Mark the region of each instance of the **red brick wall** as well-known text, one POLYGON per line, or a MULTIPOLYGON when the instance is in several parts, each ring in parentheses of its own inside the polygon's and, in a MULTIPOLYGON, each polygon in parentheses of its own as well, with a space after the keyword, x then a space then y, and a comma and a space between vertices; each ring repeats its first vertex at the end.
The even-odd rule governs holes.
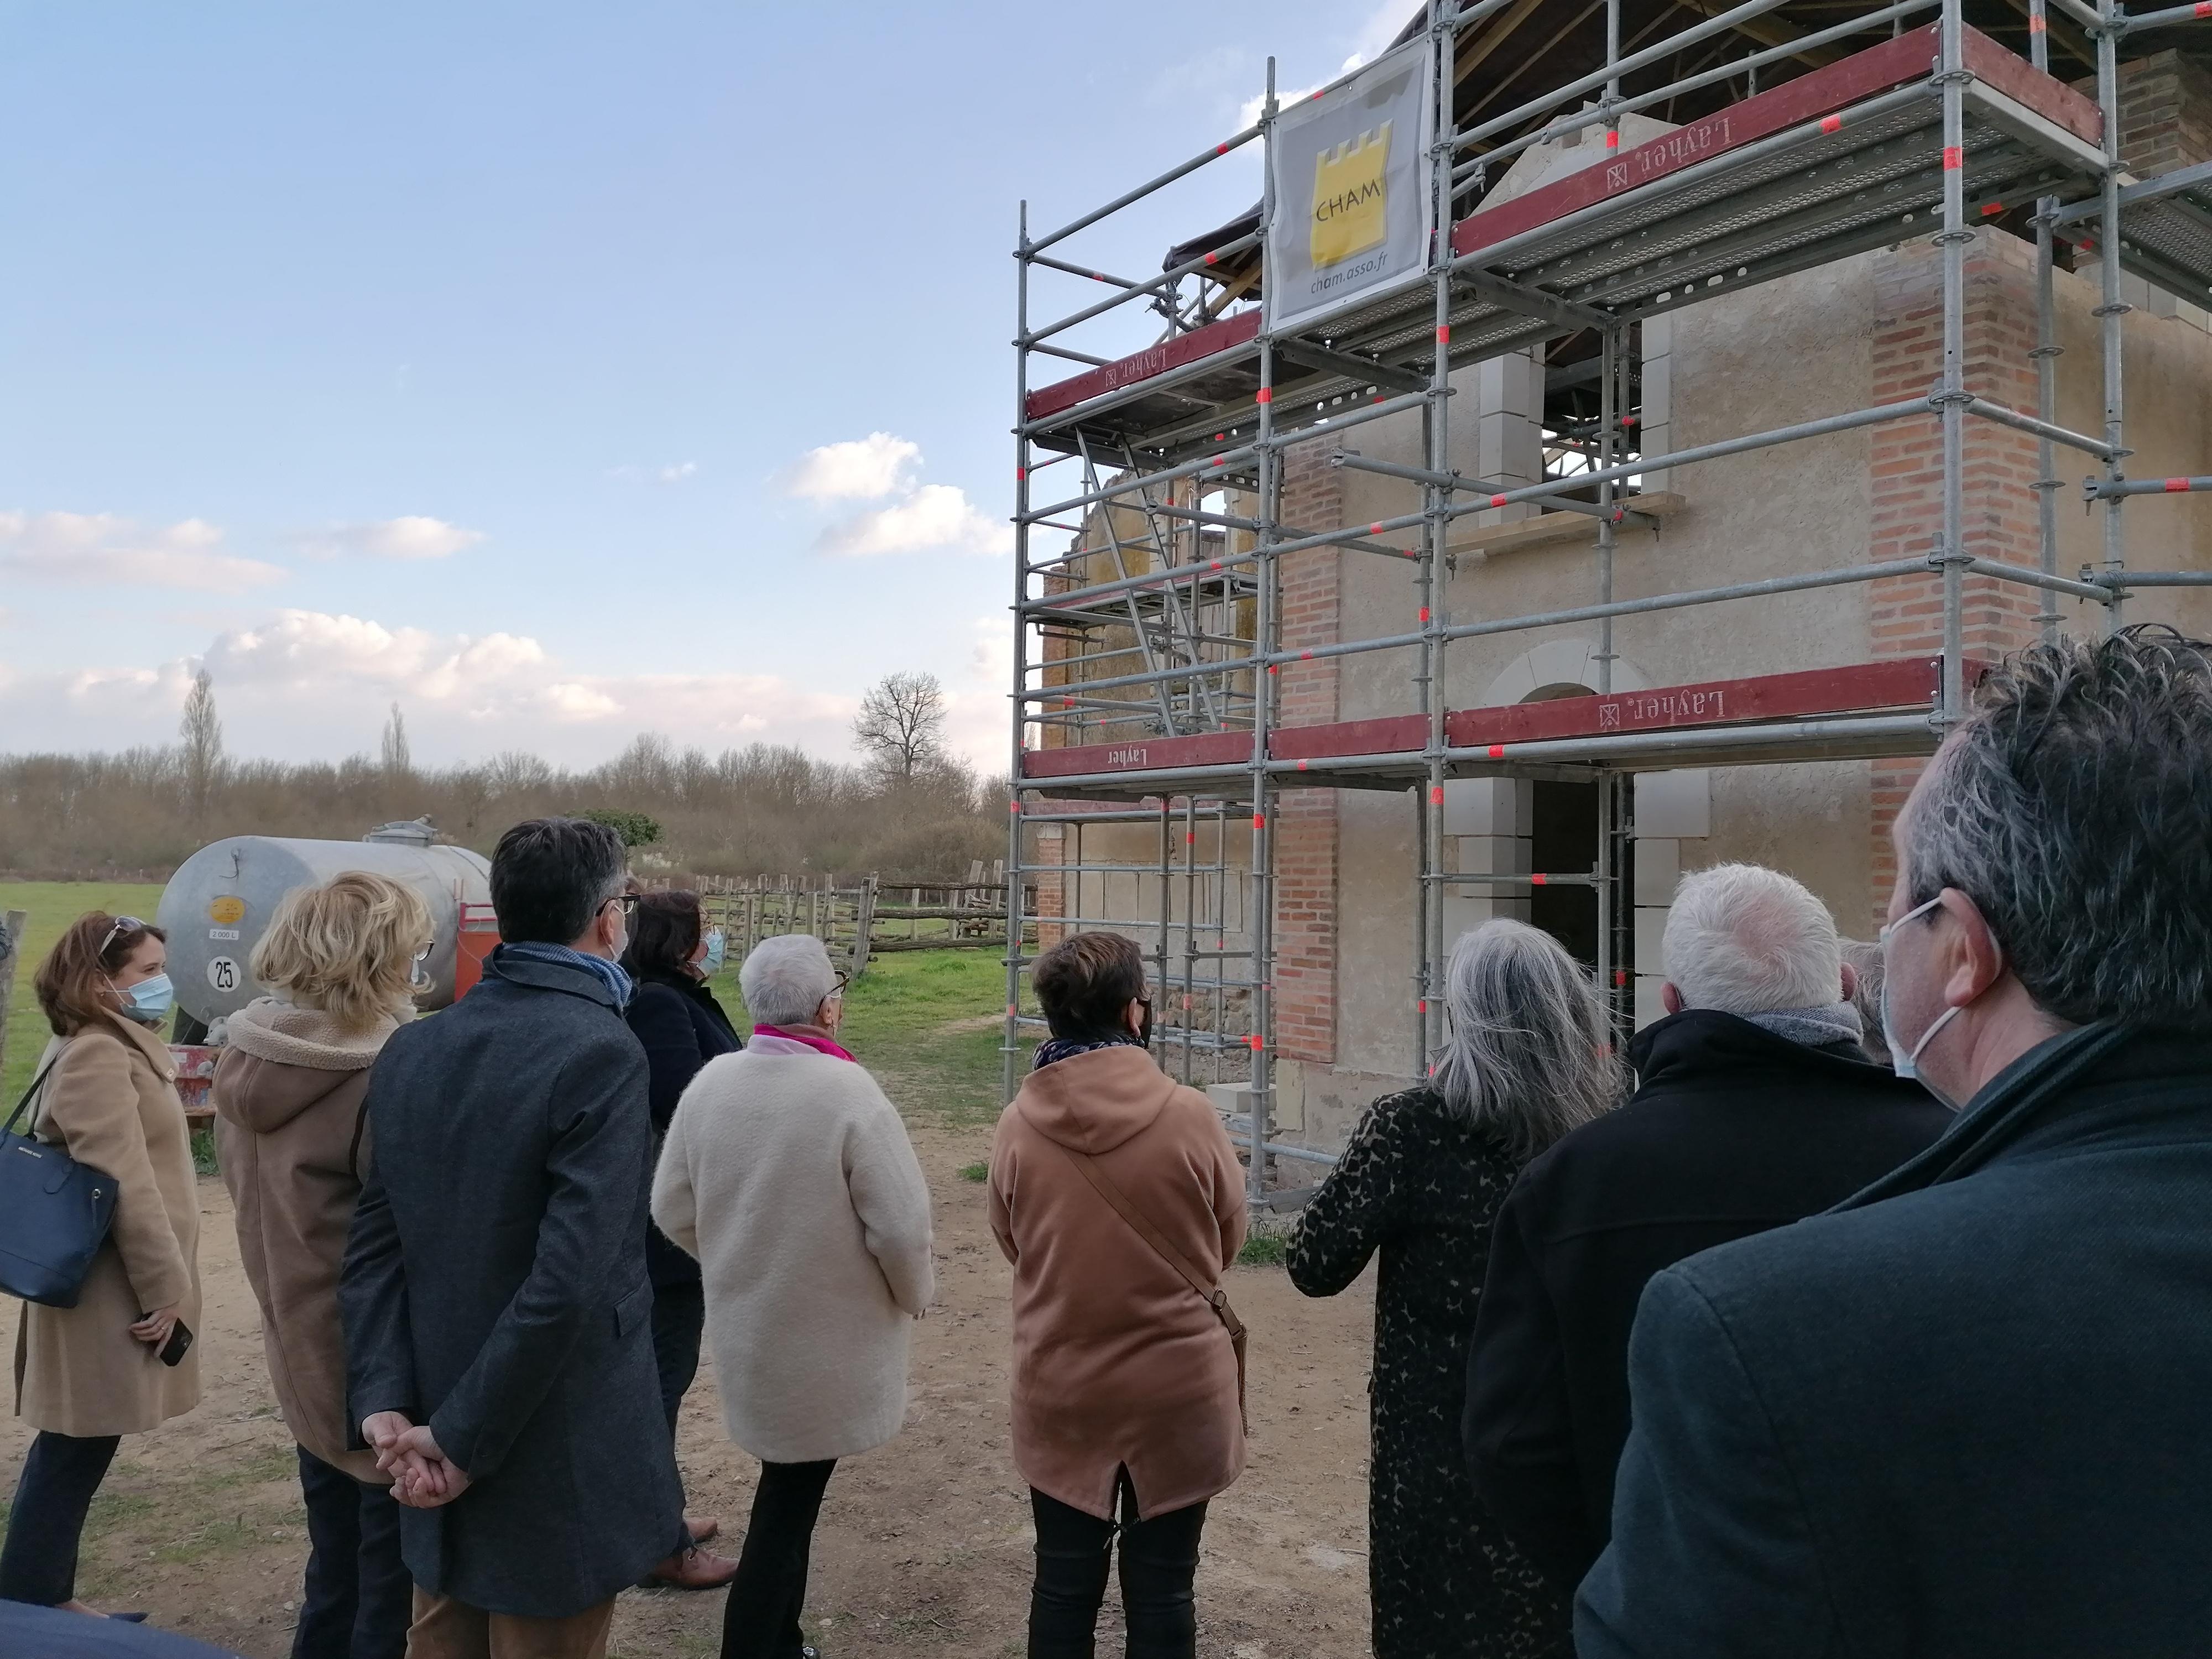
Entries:
MULTIPOLYGON (((1275 1003, 1278 1053, 1290 1058, 1329 1064, 1334 1060, 1337 955, 1337 874, 1340 835, 1334 790, 1287 789, 1278 797, 1274 822, 1275 889, 1275 1003)), ((1288 556, 1280 562, 1279 638, 1285 649, 1334 641, 1340 636, 1340 560, 1334 550, 1317 549, 1288 556)), ((1287 452, 1280 517, 1285 524, 1304 530, 1334 529, 1343 524, 1342 474, 1322 461, 1321 445, 1307 445, 1287 452)), ((1286 664, 1279 678, 1278 724, 1299 725, 1331 721, 1338 718, 1339 667, 1335 659, 1286 664)))
MULTIPOLYGON (((2007 234, 1989 231, 1968 249, 1965 314, 1966 380, 1969 392, 2032 415, 2036 406, 2034 285, 2032 247, 2007 234)), ((1966 426, 1963 527, 1966 550, 1977 556, 2033 567, 2039 562, 2036 441, 2025 434, 1971 418, 1966 426)), ((1877 314, 1873 353, 1873 402, 1890 402, 1927 393, 1942 374, 1941 263, 1936 249, 1922 242, 1886 255, 1876 269, 1877 314)), ((1932 415, 1873 428, 1869 558, 1881 561, 1927 555, 1936 550, 1942 531, 1942 447, 1939 422, 1932 415)), ((1873 583, 1869 595, 1872 653, 1877 658, 1940 654, 1942 644, 1942 578, 1932 572, 1873 583)), ((1996 659, 2033 639, 2040 592, 1971 574, 1964 582, 1965 645, 1969 658, 1996 659)), ((1887 907, 1896 874, 1889 830, 1923 763, 1896 760, 1873 764, 1872 892, 1876 921, 1887 907)))
MULTIPOLYGON (((2121 113, 2121 155, 2127 167, 2140 176, 2148 177, 2212 157, 2212 71, 2169 50, 2119 64, 2118 76, 2121 113)), ((2097 86, 2094 75, 2074 83, 2094 99, 2097 86)))
POLYGON ((1065 864, 1066 828, 1047 823, 1033 830, 1032 866, 1036 868, 1035 908, 1038 918, 1037 948, 1040 952, 1062 941, 1069 932, 1065 926, 1046 919, 1066 915, 1067 875, 1051 873, 1048 867, 1065 864))

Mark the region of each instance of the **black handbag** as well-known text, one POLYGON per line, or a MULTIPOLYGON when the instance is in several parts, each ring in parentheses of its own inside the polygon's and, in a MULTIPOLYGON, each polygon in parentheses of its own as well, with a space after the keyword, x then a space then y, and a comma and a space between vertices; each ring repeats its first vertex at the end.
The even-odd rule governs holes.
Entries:
POLYGON ((75 1307, 93 1260, 109 1233, 118 1195, 115 1178, 69 1158, 60 1148, 15 1133, 15 1126, 60 1057, 58 1054, 40 1073, 0 1132, 0 1291, 32 1302, 62 1308, 75 1307))

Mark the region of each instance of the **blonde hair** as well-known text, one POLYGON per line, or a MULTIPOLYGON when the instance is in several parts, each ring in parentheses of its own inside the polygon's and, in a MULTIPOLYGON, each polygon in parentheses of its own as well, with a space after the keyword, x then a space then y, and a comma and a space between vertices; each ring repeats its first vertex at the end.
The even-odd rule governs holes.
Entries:
POLYGON ((432 920, 422 899, 410 888, 380 875, 349 871, 318 885, 294 889, 283 898, 250 959, 252 974, 263 987, 301 1006, 327 1012, 349 1031, 365 1031, 410 1005, 415 955, 431 937, 432 920))

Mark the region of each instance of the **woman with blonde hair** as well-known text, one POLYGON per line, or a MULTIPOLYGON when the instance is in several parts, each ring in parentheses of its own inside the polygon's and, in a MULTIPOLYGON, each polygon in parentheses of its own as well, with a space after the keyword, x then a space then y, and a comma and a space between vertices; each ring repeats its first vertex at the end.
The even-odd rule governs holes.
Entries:
POLYGON ((144 1432, 198 1405, 201 1389, 192 1333, 201 1317, 197 1261, 198 1208, 187 1123, 174 1085, 175 1067, 157 1028, 173 1003, 163 933, 137 918, 92 912, 71 925, 35 973, 34 991, 55 1036, 40 1058, 29 1095, 31 1134, 114 1180, 118 1200, 110 1229, 71 1307, 25 1304, 15 1359, 17 1414, 37 1431, 15 1493, 4 1548, 0 1548, 0 1599, 93 1613, 74 1594, 78 1548, 88 1510, 124 1434, 144 1432))
POLYGON ((429 911, 410 888, 374 873, 348 872, 285 895, 251 959, 252 974, 269 992, 230 1018, 228 1045, 211 1084, 220 1168, 233 1198, 243 1266, 261 1310, 266 1358, 282 1413, 295 1438, 311 1544, 293 1659, 401 1659, 411 1613, 412 1582, 401 1559, 398 1513, 372 1452, 349 1449, 346 1354, 337 1294, 339 1270, 369 1152, 363 1107, 372 1062, 400 1022, 412 1018, 417 969, 433 945, 429 911))
POLYGON ((1561 1137, 1619 1103, 1623 1077, 1613 1055, 1610 1024, 1589 973, 1547 933, 1502 917, 1487 921, 1457 941, 1445 970, 1446 1042, 1427 1084, 1374 1101, 1292 1232, 1286 1262, 1292 1282, 1308 1296, 1331 1296, 1348 1286, 1378 1251, 1371 1401, 1370 1562, 1373 1651, 1377 1659, 1566 1654, 1568 1604, 1512 1547, 1472 1488, 1459 1442, 1468 1358, 1497 1212, 1522 1167, 1561 1137))

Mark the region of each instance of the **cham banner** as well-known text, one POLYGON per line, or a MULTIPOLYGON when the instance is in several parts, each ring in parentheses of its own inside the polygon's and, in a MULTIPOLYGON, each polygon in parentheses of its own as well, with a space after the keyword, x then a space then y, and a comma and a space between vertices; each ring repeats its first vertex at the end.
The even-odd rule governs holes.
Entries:
POLYGON ((1433 98, 1429 42, 1425 40, 1396 49, 1317 97, 1284 108, 1273 125, 1269 151, 1274 205, 1267 233, 1264 308, 1270 330, 1308 322, 1419 279, 1425 271, 1433 218, 1424 160, 1433 133, 1433 98))

